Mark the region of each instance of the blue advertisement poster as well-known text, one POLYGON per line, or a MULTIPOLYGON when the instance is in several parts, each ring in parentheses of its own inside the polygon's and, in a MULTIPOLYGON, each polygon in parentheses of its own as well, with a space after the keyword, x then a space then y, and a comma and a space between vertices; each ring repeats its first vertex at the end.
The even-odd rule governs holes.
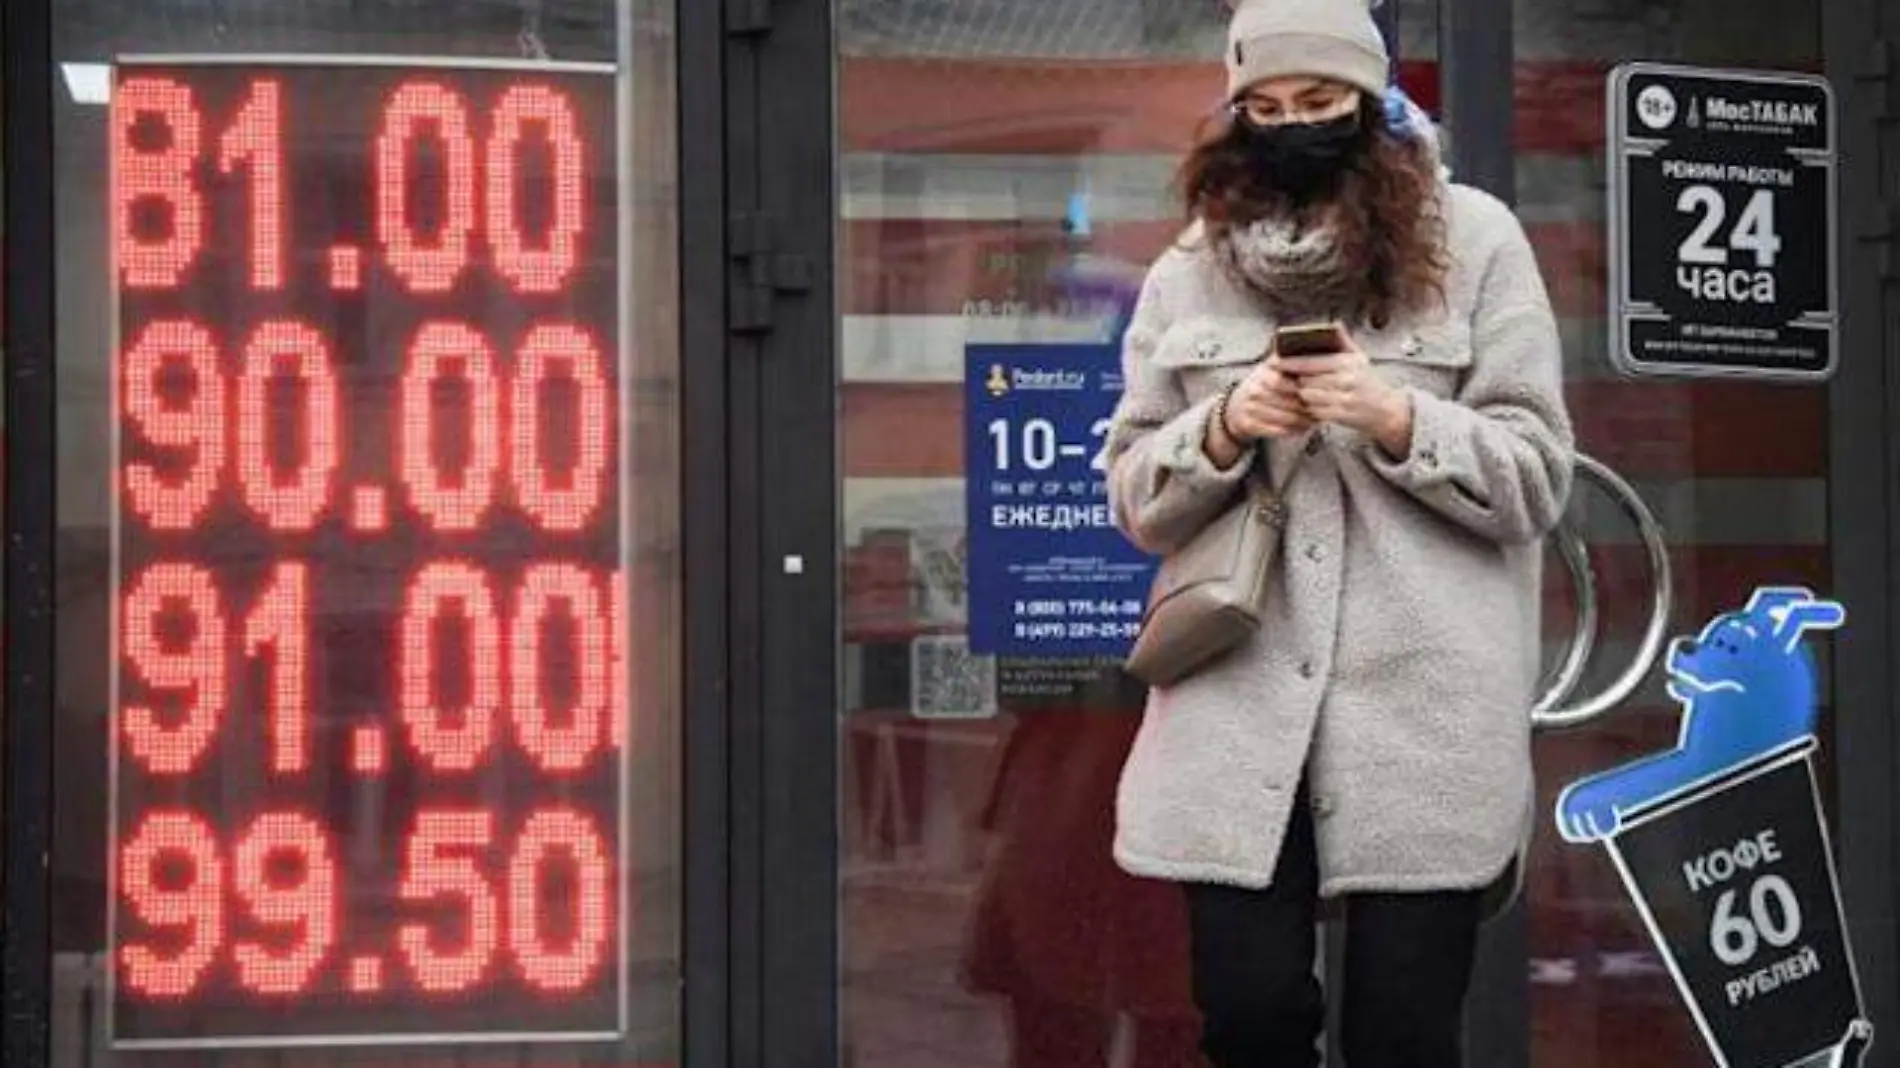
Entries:
POLYGON ((1137 633, 1156 562, 1129 544, 1110 521, 1105 472, 1099 457, 1122 386, 1119 347, 1112 344, 970 345, 966 350, 965 461, 968 526, 969 637, 972 653, 1003 656, 1047 658, 1122 657, 1137 633))

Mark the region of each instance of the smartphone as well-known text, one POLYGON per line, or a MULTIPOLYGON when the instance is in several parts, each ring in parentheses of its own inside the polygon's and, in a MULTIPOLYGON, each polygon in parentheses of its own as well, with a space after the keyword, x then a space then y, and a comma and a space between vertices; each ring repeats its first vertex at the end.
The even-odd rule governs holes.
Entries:
POLYGON ((1274 350, 1282 359, 1295 359, 1325 355, 1340 352, 1345 348, 1342 328, 1335 322, 1316 322, 1285 326, 1276 330, 1274 337, 1274 350))

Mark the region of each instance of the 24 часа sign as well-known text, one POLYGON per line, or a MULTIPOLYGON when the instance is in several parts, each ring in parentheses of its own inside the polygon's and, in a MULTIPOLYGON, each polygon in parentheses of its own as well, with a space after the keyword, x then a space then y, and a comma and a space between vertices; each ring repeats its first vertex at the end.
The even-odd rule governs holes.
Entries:
POLYGON ((1826 80, 1806 75, 1711 71, 1647 64, 1619 66, 1608 83, 1611 359, 1624 374, 1810 380, 1830 376, 1837 358, 1835 253, 1837 205, 1834 103, 1826 80))

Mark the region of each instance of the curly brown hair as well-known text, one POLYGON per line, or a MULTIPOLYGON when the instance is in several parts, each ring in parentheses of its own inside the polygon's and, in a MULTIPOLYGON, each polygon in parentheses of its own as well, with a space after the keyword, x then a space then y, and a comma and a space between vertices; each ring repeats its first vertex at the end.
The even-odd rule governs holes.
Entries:
POLYGON ((1232 116, 1217 116, 1204 123, 1176 178, 1187 219, 1202 221, 1206 239, 1220 249, 1235 229, 1263 218, 1292 214, 1304 220, 1326 219, 1339 228, 1340 250, 1351 277, 1366 280, 1354 311, 1360 320, 1381 328, 1402 312, 1420 313, 1443 301, 1449 261, 1435 155, 1417 139, 1396 134, 1387 127, 1380 105, 1369 97, 1360 103, 1362 142, 1327 194, 1312 202, 1301 202, 1276 186, 1253 165, 1245 139, 1249 135, 1232 116))

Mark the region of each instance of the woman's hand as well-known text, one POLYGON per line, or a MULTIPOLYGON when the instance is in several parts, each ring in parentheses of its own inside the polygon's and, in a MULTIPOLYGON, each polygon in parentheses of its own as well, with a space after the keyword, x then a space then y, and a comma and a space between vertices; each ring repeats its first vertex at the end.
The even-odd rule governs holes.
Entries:
POLYGON ((1221 468, 1231 467, 1252 444, 1261 439, 1296 435, 1311 429, 1312 421, 1300 403, 1295 383, 1280 371, 1271 367, 1269 361, 1259 365, 1232 388, 1222 408, 1218 408, 1207 430, 1204 451, 1221 468))
POLYGON ((1299 400, 1312 419, 1356 430, 1377 442, 1388 454, 1401 459, 1409 454, 1412 434, 1412 410, 1410 394, 1384 380, 1365 355, 1348 337, 1346 350, 1335 354, 1284 361, 1276 357, 1268 362, 1293 380, 1299 400))
POLYGON ((1315 421, 1302 403, 1297 384, 1273 358, 1269 357, 1240 382, 1228 400, 1226 412, 1226 431, 1244 444, 1262 439, 1293 436, 1308 432, 1315 421))

